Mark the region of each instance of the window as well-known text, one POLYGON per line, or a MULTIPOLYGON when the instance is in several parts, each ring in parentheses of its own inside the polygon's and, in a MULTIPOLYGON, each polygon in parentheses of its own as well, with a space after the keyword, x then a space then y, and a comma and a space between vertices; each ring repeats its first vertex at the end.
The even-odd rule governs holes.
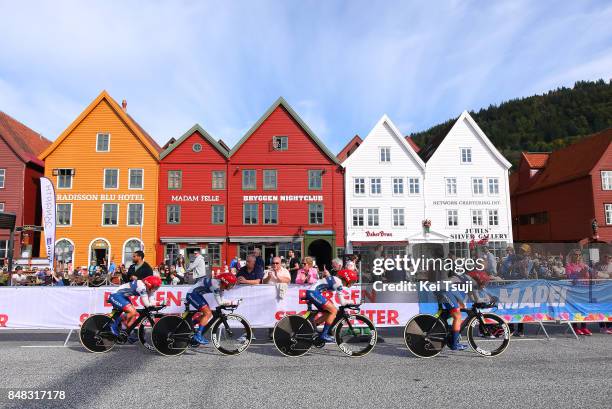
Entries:
POLYGON ((544 224, 548 223, 548 214, 547 210, 542 212, 538 212, 529 214, 518 215, 518 221, 519 225, 531 225, 544 224))
POLYGON ((322 174, 323 174, 322 170, 309 170, 308 172, 308 176, 309 190, 321 190, 322 188, 322 174))
POLYGON ((301 259, 301 242, 285 242, 283 243, 279 243, 278 248, 279 253, 278 255, 283 258, 289 262, 289 258, 288 253, 292 249, 296 258, 301 259))
POLYGON ((309 223, 312 224, 323 224, 324 222, 324 205, 321 203, 309 203, 309 223))
POLYGON ((454 176, 450 178, 445 178, 446 190, 446 194, 449 195, 456 195, 457 193, 457 180, 454 176))
POLYGON ((225 171, 213 171, 212 174, 212 189, 215 190, 221 190, 225 189, 225 171))
POLYGON ((257 224, 258 222, 258 206, 257 204, 245 203, 243 206, 243 224, 257 224))
POLYGON ((210 263, 213 266, 221 266, 221 244, 219 243, 209 243, 207 247, 207 252, 209 257, 210 263))
POLYGON ((102 222, 103 226, 114 226, 118 225, 118 217, 119 205, 114 203, 109 204, 108 202, 103 205, 103 220, 102 222))
POLYGON ((224 224, 225 222, 225 206, 223 205, 212 205, 211 209, 212 219, 212 224, 224 224))
POLYGON ((72 204, 68 203, 58 203, 56 206, 56 220, 58 226, 70 226, 71 222, 72 204))
POLYGON ((6 169, 0 169, 0 188, 4 188, 5 187, 6 173, 6 169))
POLYGON ((172 170, 168 171, 168 189, 171 190, 177 190, 182 188, 182 171, 180 170, 172 170))
POLYGON ((360 208, 356 208, 352 209, 352 225, 356 227, 360 227, 364 226, 364 209, 360 208))
MULTIPOLYGON (((612 190, 612 171, 601 171, 602 189, 603 190, 612 190)), ((0 170, 0 181, 1 179, 1 174, 2 170, 0 170)), ((2 186, 1 182, 0 184, 0 188, 2 186)))
POLYGON ((105 169, 104 172, 104 188, 107 189, 118 189, 119 177, 119 170, 117 169, 105 169))
POLYGON ((483 211, 481 210, 472 210, 472 225, 475 226, 482 226, 483 224, 483 211))
POLYGON ((66 264, 72 263, 73 259, 74 245, 68 240, 64 239, 60 239, 55 246, 55 253, 57 257, 58 263, 65 264, 59 268, 67 268, 66 264))
POLYGON ((482 195, 484 192, 483 183, 483 179, 481 178, 472 178, 472 186, 473 194, 476 195, 482 195))
POLYGON ((404 193, 404 189, 403 178, 393 178, 393 194, 396 195, 403 195, 404 193))
POLYGON ((143 189, 143 185, 144 171, 143 169, 129 169, 129 189, 143 189))
POLYGON ((167 223, 170 224, 179 224, 181 221, 181 206, 179 205, 168 205, 167 208, 167 223))
POLYGON ((108 133, 98 133, 97 136, 96 151, 99 152, 109 152, 110 150, 110 134, 108 133))
POLYGON ((390 162, 390 148, 388 147, 381 147, 380 149, 379 147, 380 155, 380 162, 390 162))
POLYGON ((8 240, 0 240, 0 259, 4 260, 8 255, 8 240))
POLYGON ((488 181, 488 193, 491 195, 498 195, 499 193, 499 179, 497 178, 489 178, 488 181))
POLYGON ((404 209, 402 208, 394 208, 393 211, 393 226, 400 227, 405 225, 405 220, 404 209))
POLYGON ((278 224, 278 204, 274 203, 264 203, 263 206, 263 223, 266 224, 278 224))
POLYGON ((199 143, 194 143, 192 146, 192 148, 193 152, 198 153, 202 151, 202 145, 199 143))
POLYGON ((449 252, 459 258, 468 258, 470 255, 469 246, 467 242, 449 242, 449 252))
POLYGON ((256 170, 243 170, 242 173, 242 186, 243 190, 255 190, 256 188, 256 170))
POLYGON ((612 224, 612 204, 605 204, 605 214, 606 224, 608 225, 612 224))
POLYGON ((273 149, 276 150, 287 150, 288 148, 288 137, 286 136, 274 136, 273 139, 273 149))
POLYGON ((140 250, 144 250, 144 247, 139 239, 131 239, 125 243, 123 251, 123 263, 128 269, 133 263, 132 258, 133 252, 140 250))
POLYGON ((357 195, 361 195, 365 194, 365 179, 363 178, 354 178, 354 194, 357 195))
POLYGON ((416 195, 420 194, 420 179, 418 178, 414 178, 410 177, 412 178, 408 178, 408 185, 409 189, 408 193, 412 195, 416 195))
POLYGON ((381 178, 370 178, 370 182, 371 192, 372 195, 380 195, 381 193, 381 178))
POLYGON ((447 226, 452 227, 458 226, 458 210, 454 209, 452 210, 447 210, 447 226))
POLYGON ((176 265, 176 262, 180 254, 180 248, 178 244, 174 243, 170 243, 165 246, 165 259, 172 265, 176 265))
POLYGON ((4 212, 5 210, 5 204, 4 202, 0 202, 0 212, 4 212))
POLYGON ((267 170, 263 170, 263 179, 264 177, 263 188, 266 190, 276 190, 277 188, 277 172, 276 170, 266 169, 267 170))
POLYGON ((461 156, 461 163, 464 164, 468 164, 472 163, 472 152, 471 148, 460 148, 461 156))
POLYGON ((499 224, 498 210, 494 209, 488 211, 489 226, 498 226, 499 224))
POLYGON ((371 227, 374 227, 379 226, 379 209, 375 208, 371 208, 367 209, 367 225, 371 227))
POLYGON ((73 169, 59 169, 57 170, 58 180, 58 188, 61 189, 71 189, 72 187, 72 177, 74 173, 73 169))
POLYGON ((138 204, 134 203, 130 203, 128 206, 128 220, 127 224, 130 226, 139 226, 142 224, 143 216, 143 204, 139 203, 138 204))

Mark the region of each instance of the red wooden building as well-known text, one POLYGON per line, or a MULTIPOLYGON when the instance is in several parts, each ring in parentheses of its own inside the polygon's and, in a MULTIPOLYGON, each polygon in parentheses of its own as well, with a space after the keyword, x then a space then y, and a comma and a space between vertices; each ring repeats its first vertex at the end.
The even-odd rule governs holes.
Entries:
POLYGON ((243 258, 256 247, 261 248, 266 265, 272 254, 287 257, 288 250, 293 249, 301 257, 308 255, 314 256, 319 267, 330 266, 330 260, 338 254, 344 246, 344 191, 343 172, 338 160, 315 135, 283 98, 279 98, 244 136, 231 151, 228 167, 228 260, 238 254, 243 258))
POLYGON ((510 178, 511 197, 513 220, 513 234, 516 241, 543 242, 577 242, 584 239, 597 240, 608 242, 612 241, 612 151, 610 145, 612 134, 612 128, 584 138, 576 143, 551 153, 523 153, 518 170, 510 178), (596 221, 598 228, 595 234, 592 221, 596 221))
MULTIPOLYGON (((15 213, 17 226, 40 225, 41 214, 39 180, 44 172, 44 164, 36 156, 51 144, 49 140, 8 115, 0 110, 0 211, 15 213)), ((40 234, 25 230, 21 235, 16 237, 13 249, 14 258, 26 257, 24 258, 38 257, 40 234)), ((0 230, 0 260, 6 257, 8 246, 9 232, 0 230)))
POLYGON ((160 243, 157 249, 158 259, 174 261, 179 254, 183 254, 188 261, 197 249, 208 253, 213 264, 218 265, 224 264, 227 251, 227 176, 228 150, 197 124, 176 141, 172 140, 160 155, 159 189, 158 234, 160 243))

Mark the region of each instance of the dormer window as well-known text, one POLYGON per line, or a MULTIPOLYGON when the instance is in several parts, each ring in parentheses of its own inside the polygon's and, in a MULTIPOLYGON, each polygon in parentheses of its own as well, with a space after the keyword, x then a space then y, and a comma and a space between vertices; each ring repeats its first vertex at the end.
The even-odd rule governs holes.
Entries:
POLYGON ((472 162, 472 149, 470 148, 461 148, 461 163, 464 164, 471 164, 472 162))
POLYGON ((274 150, 276 150, 283 151, 288 149, 288 137, 286 136, 274 136, 273 139, 273 146, 274 150))
POLYGON ((108 133, 98 133, 97 135, 96 152, 109 152, 110 150, 110 134, 108 133))

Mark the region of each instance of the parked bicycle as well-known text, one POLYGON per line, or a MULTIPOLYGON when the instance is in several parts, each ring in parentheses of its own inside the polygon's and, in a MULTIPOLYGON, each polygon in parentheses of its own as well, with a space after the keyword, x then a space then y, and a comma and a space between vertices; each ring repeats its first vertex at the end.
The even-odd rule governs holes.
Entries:
MULTIPOLYGON (((213 315, 208 325, 210 329, 212 345, 221 353, 225 355, 238 355, 248 348, 253 336, 251 326, 245 318, 233 312, 240 304, 241 300, 234 304, 220 305, 213 310, 213 315)), ((190 309, 190 304, 185 301, 185 311, 181 316, 171 315, 165 315, 156 322, 152 330, 151 337, 154 348, 162 355, 173 356, 180 355, 189 347, 197 347, 198 343, 193 340, 195 333, 195 324, 198 312, 190 309)))
POLYGON ((138 337, 141 343, 146 347, 146 343, 144 334, 145 322, 152 326, 155 324, 154 314, 164 308, 165 304, 141 309, 137 309, 138 313, 138 317, 132 325, 121 332, 119 336, 115 336, 111 330, 111 326, 114 320, 123 312, 114 308, 110 314, 94 314, 87 318, 83 323, 80 330, 80 340, 83 346, 91 352, 98 353, 106 352, 110 350, 117 344, 125 344, 134 330, 138 327, 138 337))
MULTIPOLYGON (((504 352, 510 341, 510 332, 508 324, 499 316, 490 312, 481 312, 480 309, 487 309, 495 307, 496 303, 473 303, 471 308, 462 308, 461 311, 467 313, 467 318, 461 323, 461 332, 466 328, 467 338, 470 346, 474 351, 483 356, 496 356, 504 352)), ((404 337, 406 345, 413 354, 419 357, 430 358, 439 354, 448 342, 451 331, 448 321, 450 317, 449 311, 442 308, 442 304, 438 304, 438 310, 436 314, 419 314, 412 318, 406 325, 404 331, 404 337)))
MULTIPOLYGON (((319 311, 312 308, 312 303, 308 302, 306 312, 302 315, 297 314, 285 315, 275 326, 273 332, 273 341, 276 347, 283 355, 297 357, 306 354, 312 347, 321 348, 326 344, 319 336, 315 323, 315 317, 319 311)), ((361 304, 352 304, 339 307, 337 315, 331 326, 336 343, 340 350, 348 356, 359 357, 367 355, 374 347, 377 341, 377 332, 373 323, 363 315, 349 312, 359 310, 361 304)), ((303 297, 302 301, 309 301, 303 297)))

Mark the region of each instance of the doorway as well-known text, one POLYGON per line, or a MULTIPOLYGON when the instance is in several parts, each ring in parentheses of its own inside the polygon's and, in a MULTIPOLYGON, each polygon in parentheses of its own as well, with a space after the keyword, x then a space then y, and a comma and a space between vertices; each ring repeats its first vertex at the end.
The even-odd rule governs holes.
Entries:
POLYGON ((267 244, 263 246, 263 251, 264 265, 266 266, 271 265, 271 257, 276 256, 278 256, 277 247, 276 245, 271 245, 267 244))
POLYGON ((92 242, 90 246, 90 262, 95 261, 96 265, 101 266, 108 266, 110 251, 110 246, 108 242, 104 239, 97 239, 92 242))
POLYGON ((314 257, 319 270, 326 268, 331 271, 332 247, 329 242, 323 239, 318 239, 311 242, 308 247, 307 252, 308 255, 314 257))

